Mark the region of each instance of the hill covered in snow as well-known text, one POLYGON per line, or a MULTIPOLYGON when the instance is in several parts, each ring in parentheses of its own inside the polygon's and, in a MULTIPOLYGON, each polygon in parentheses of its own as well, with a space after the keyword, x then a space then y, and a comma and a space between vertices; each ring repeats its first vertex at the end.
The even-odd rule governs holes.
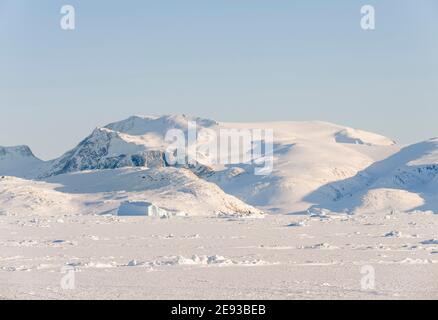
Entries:
POLYGON ((31 177, 36 175, 42 168, 44 162, 41 160, 35 157, 31 150, 28 146, 2 147, 0 145, 0 175, 6 175, 24 177, 31 177))
POLYGON ((54 176, 43 181, 34 181, 11 177, 0 178, 0 214, 29 215, 35 214, 40 215, 87 214, 116 214, 121 204, 127 201, 148 201, 175 215, 199 215, 242 217, 262 217, 263 212, 230 195, 226 194, 216 185, 199 178, 189 170, 173 168, 150 169, 146 168, 121 168, 123 169, 92 170, 54 176))
POLYGON ((274 128, 274 169, 272 173, 266 176, 253 176, 253 167, 244 164, 229 167, 221 171, 216 170, 209 180, 215 182, 227 192, 237 196, 250 204, 262 207, 273 212, 290 213, 307 210, 312 204, 320 203, 330 196, 322 194, 320 198, 308 200, 308 195, 329 183, 346 179, 352 177, 377 161, 381 160, 399 150, 398 146, 391 140, 378 135, 368 133, 324 122, 274 122, 270 123, 242 124, 233 123, 223 125, 226 127, 252 128, 274 128), (356 137, 351 140, 339 141, 339 134, 346 131, 351 132, 350 137, 356 137), (358 144, 357 140, 366 141, 366 143, 358 144))
POLYGON ((374 163, 350 178, 327 184, 316 190, 307 197, 310 202, 319 199, 321 194, 330 194, 330 197, 319 205, 336 211, 357 212, 370 212, 382 210, 410 211, 414 210, 429 211, 438 211, 438 139, 433 139, 411 145, 403 148, 398 152, 389 157, 374 163))

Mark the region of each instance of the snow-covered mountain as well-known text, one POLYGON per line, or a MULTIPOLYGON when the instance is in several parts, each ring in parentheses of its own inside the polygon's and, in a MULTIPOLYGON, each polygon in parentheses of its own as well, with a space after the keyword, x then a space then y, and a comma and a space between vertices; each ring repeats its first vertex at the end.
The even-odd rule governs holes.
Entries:
POLYGON ((225 127, 274 129, 274 169, 272 173, 266 176, 253 176, 253 167, 246 165, 231 166, 221 171, 217 171, 208 179, 220 185, 226 192, 237 196, 248 203, 276 212, 288 213, 307 210, 312 204, 319 204, 328 197, 324 193, 320 199, 308 199, 308 195, 327 184, 352 177, 375 162, 383 159, 400 149, 392 140, 381 136, 324 122, 273 122, 269 123, 241 124, 236 123, 220 124, 225 127), (350 138, 340 141, 339 137, 347 132, 350 138))
MULTIPOLYGON (((74 211, 86 213, 116 212, 121 202, 130 200, 149 201, 172 212, 182 212, 193 215, 210 215, 214 214, 246 216, 260 216, 262 211, 251 206, 232 196, 225 193, 216 185, 197 176, 208 173, 209 168, 198 164, 183 165, 172 168, 166 163, 164 136, 169 129, 180 129, 186 133, 188 121, 192 121, 203 127, 212 127, 218 125, 214 121, 182 116, 142 117, 135 116, 125 120, 96 129, 73 149, 56 159, 45 162, 38 160, 34 165, 24 161, 20 162, 11 170, 10 162, 4 161, 1 165, 4 175, 25 178, 32 178, 39 181, 32 181, 10 178, 1 180, 2 189, 0 201, 7 212, 15 212, 41 211, 51 212, 74 211)), ((23 156, 34 157, 28 148, 27 154, 23 151, 23 156)))
POLYGON ((0 145, 0 175, 5 175, 25 177, 33 176, 35 172, 39 171, 44 162, 41 160, 35 157, 31 150, 28 146, 2 147, 0 145))
MULTIPOLYGON (((167 167, 165 154, 166 144, 164 140, 167 131, 173 129, 179 129, 186 133, 189 120, 195 122, 202 128, 218 126, 216 122, 209 120, 189 117, 182 115, 178 116, 146 117, 134 116, 122 121, 110 124, 103 128, 97 128, 77 146, 60 157, 52 161, 45 171, 39 172, 39 178, 86 170, 109 169, 128 167, 167 167)), ((185 166, 196 172, 209 170, 195 163, 185 166)))
POLYGON ((320 198, 320 194, 330 194, 330 197, 319 205, 336 211, 359 212, 370 212, 383 209, 403 211, 420 210, 425 211, 429 210, 437 211, 438 207, 438 139, 435 138, 405 147, 398 152, 383 160, 374 163, 354 176, 347 179, 328 184, 322 187, 309 196, 309 200, 320 198))
POLYGON ((132 141, 131 137, 122 133, 105 128, 96 128, 92 134, 85 139, 76 147, 51 163, 48 167, 47 171, 41 173, 40 177, 54 176, 67 173, 87 170, 108 169, 112 169, 124 167, 138 167, 142 166, 149 167, 159 167, 165 166, 164 154, 159 149, 155 150, 149 149, 147 143, 141 143, 141 141, 132 141))
MULTIPOLYGON (((436 139, 401 148, 391 139, 372 133, 324 122, 316 122, 219 123, 212 120, 177 115, 156 117, 148 116, 136 116, 96 129, 73 149, 56 159, 46 162, 36 159, 28 147, 0 148, 0 175, 37 179, 39 183, 60 186, 48 189, 77 198, 80 193, 82 200, 97 194, 107 194, 106 201, 93 199, 94 203, 100 203, 91 210, 103 212, 114 210, 113 200, 153 200, 175 211, 186 211, 189 206, 191 211, 201 214, 200 209, 206 212, 236 212, 259 212, 257 208, 266 212, 290 213, 302 211, 315 206, 332 210, 353 212, 359 208, 398 208, 405 210, 419 209, 438 210, 435 202, 438 143, 436 139), (164 138, 169 129, 180 129, 186 136, 189 122, 195 123, 198 130, 207 129, 218 133, 222 130, 274 130, 273 150, 274 164, 272 173, 265 175, 254 175, 255 170, 260 164, 256 161, 243 161, 233 164, 209 163, 207 154, 202 154, 199 162, 185 165, 173 166, 166 161, 165 153, 168 145, 164 138), (150 175, 162 182, 142 178, 140 183, 135 182, 140 174, 138 170, 149 170, 145 177, 150 175), (109 207, 101 203, 112 203, 109 207)), ((197 146, 203 151, 207 142, 200 139, 197 146)), ((253 150, 238 149, 241 156, 253 150)), ((27 180, 20 180, 21 185, 27 180)), ((3 182, 3 186, 11 187, 3 182)))

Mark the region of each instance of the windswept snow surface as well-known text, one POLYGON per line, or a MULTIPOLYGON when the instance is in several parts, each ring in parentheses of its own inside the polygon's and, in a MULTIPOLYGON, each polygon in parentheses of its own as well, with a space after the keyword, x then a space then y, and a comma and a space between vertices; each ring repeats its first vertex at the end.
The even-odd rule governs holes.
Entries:
MULTIPOLYGON (((0 298, 49 299, 71 298, 198 299, 300 299, 438 299, 438 215, 438 138, 407 146, 399 146, 392 140, 376 134, 324 122, 221 123, 211 120, 177 115, 173 116, 136 116, 96 129, 73 149, 56 159, 44 162, 35 157, 27 146, 0 148, 0 298), (197 142, 200 149, 198 161, 184 165, 171 165, 165 156, 168 145, 164 138, 168 130, 179 129, 187 136, 190 120, 198 129, 218 133, 224 130, 273 130, 273 171, 267 175, 254 175, 264 158, 227 164, 212 162, 205 150, 208 143, 204 136, 197 142), (125 203, 151 203, 169 214, 158 217, 121 217, 116 214, 125 203), (375 287, 363 288, 363 276, 371 268, 375 274, 375 287), (73 272, 75 278, 74 287, 66 290, 62 283, 73 272)), ((237 150, 240 157, 252 152, 251 147, 237 150)))
POLYGON ((9 299, 317 299, 438 299, 438 253, 437 234, 438 222, 435 215, 426 213, 399 213, 387 216, 383 213, 371 215, 314 217, 303 215, 270 215, 263 219, 232 219, 197 217, 175 217, 168 219, 136 217, 99 216, 60 213, 48 216, 0 216, 0 298, 9 299), (375 287, 366 289, 362 284, 370 269, 375 271, 375 287), (74 288, 63 287, 63 278, 74 276, 74 288))

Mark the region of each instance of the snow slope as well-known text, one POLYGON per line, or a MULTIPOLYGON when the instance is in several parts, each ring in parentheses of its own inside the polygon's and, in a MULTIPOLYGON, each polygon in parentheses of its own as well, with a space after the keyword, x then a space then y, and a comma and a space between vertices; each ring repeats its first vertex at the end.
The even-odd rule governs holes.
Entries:
POLYGON ((43 181, 31 181, 10 177, 0 178, 0 207, 6 214, 17 214, 30 215, 35 214, 50 215, 55 213, 59 215, 70 213, 83 214, 115 214, 123 201, 147 201, 176 214, 214 216, 218 215, 229 216, 243 216, 262 217, 261 211, 244 203, 236 198, 226 194, 215 184, 207 182, 199 178, 189 170, 173 168, 150 169, 144 168, 125 168, 123 169, 101 170, 86 171, 55 176, 43 181))
POLYGON ((275 122, 271 123, 240 124, 236 123, 222 124, 226 127, 274 129, 274 171, 269 176, 253 176, 253 167, 247 165, 233 166, 225 170, 217 172, 209 179, 219 185, 227 192, 235 195, 250 204, 260 206, 273 212, 288 213, 306 210, 310 206, 325 200, 328 196, 322 193, 320 198, 308 198, 314 191, 329 183, 352 177, 372 164, 376 161, 381 160, 399 150, 398 146, 394 145, 392 141, 373 134, 367 134, 361 131, 359 137, 368 143, 359 145, 350 141, 340 142, 337 138, 340 132, 354 130, 333 124, 322 122, 275 122))
POLYGON ((393 155, 383 160, 374 163, 353 177, 328 184, 315 191, 309 198, 313 199, 320 198, 320 194, 331 194, 328 200, 319 205, 337 211, 359 212, 363 211, 371 212, 383 207, 389 210, 408 211, 417 210, 428 211, 426 210, 438 211, 438 139, 432 139, 405 147, 393 155))
POLYGON ((340 143, 345 143, 373 145, 384 145, 389 146, 395 144, 395 142, 383 136, 372 133, 367 132, 360 130, 350 128, 346 128, 338 132, 335 136, 335 140, 340 143))
MULTIPOLYGON (((81 213, 81 208, 79 204, 74 202, 75 196, 68 194, 55 191, 56 186, 38 181, 34 181, 13 177, 0 177, 0 214, 5 215, 28 216, 26 215, 46 216, 50 215, 57 216, 61 216, 65 214, 81 213)), ((76 202, 81 201, 78 198, 76 202)))
MULTIPOLYGON (((189 120, 195 122, 202 128, 213 127, 217 125, 214 121, 197 118, 191 118, 183 115, 179 116, 145 117, 134 116, 122 121, 110 124, 103 128, 97 128, 77 146, 57 159, 53 160, 46 170, 40 172, 38 177, 42 178, 55 175, 86 170, 103 169, 110 169, 126 167, 163 167, 167 166, 165 155, 166 146, 165 137, 167 131, 173 129, 179 129, 186 133, 189 120)), ((197 163, 186 166, 196 171, 204 171, 208 168, 199 167, 197 163)))

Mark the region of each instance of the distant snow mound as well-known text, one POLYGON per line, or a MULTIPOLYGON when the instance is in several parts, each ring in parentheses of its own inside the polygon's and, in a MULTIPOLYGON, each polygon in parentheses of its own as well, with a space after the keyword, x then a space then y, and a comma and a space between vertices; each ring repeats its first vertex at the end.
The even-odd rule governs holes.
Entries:
POLYGON ((351 128, 347 128, 342 130, 335 134, 335 141, 339 143, 351 144, 370 145, 389 146, 395 144, 395 142, 383 136, 376 134, 351 128))
POLYGON ((74 196, 56 191, 53 186, 50 186, 43 182, 31 181, 13 177, 0 177, 0 213, 11 215, 38 215, 42 216, 51 215, 59 215, 78 212, 79 208, 73 201, 74 196))
POLYGON ((419 194, 397 189, 373 189, 368 192, 362 197, 360 205, 354 211, 364 213, 389 212, 408 212, 424 205, 425 201, 419 194))
POLYGON ((216 255, 209 256, 205 255, 197 256, 199 255, 194 255, 189 258, 182 256, 171 256, 162 258, 146 264, 148 266, 156 267, 157 266, 209 266, 228 267, 232 266, 237 267, 242 267, 263 266, 273 264, 262 260, 251 260, 241 259, 237 260, 228 258, 222 256, 216 255))
POLYGON ((24 178, 32 174, 32 172, 36 170, 45 162, 35 157, 30 148, 28 146, 0 147, 0 175, 15 176, 24 178))

